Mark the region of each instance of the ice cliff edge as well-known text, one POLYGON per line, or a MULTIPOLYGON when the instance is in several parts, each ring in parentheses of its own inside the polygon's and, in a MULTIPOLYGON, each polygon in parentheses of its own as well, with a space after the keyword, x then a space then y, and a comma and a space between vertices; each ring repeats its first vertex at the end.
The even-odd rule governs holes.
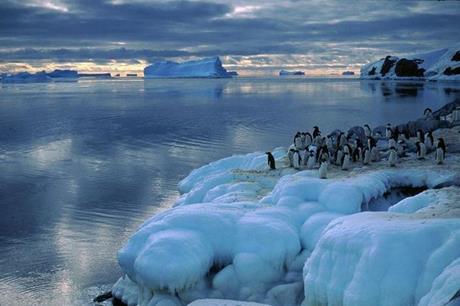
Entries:
POLYGON ((144 68, 144 77, 147 78, 231 78, 232 76, 222 65, 222 63, 219 57, 210 57, 212 58, 207 58, 179 63, 172 61, 165 61, 157 62, 144 68))

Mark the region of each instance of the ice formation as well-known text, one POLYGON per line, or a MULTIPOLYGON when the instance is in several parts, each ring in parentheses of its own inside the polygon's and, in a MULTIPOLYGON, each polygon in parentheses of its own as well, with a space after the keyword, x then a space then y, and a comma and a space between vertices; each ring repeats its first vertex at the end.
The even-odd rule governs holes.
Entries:
POLYGON ((298 75, 304 75, 306 74, 302 71, 293 71, 281 70, 279 73, 280 76, 298 75))
POLYGON ((458 181, 458 169, 421 167, 407 169, 363 171, 347 177, 336 175, 327 180, 318 179, 318 170, 295 171, 281 166, 287 160, 285 148, 278 148, 273 151, 279 170, 268 170, 265 153, 237 155, 214 162, 193 171, 178 186, 182 194, 174 207, 154 216, 145 222, 118 253, 118 260, 125 274, 113 288, 114 295, 130 305, 185 305, 199 299, 229 299, 278 305, 442 305, 453 297, 459 288, 460 226, 459 187, 447 187, 458 181), (406 187, 427 187, 426 191, 398 202, 387 212, 361 212, 370 202, 383 197, 394 189, 406 187))
POLYGON ((21 72, 14 74, 7 74, 2 77, 1 80, 2 83, 43 83, 52 81, 52 79, 45 73, 47 72, 41 71, 43 72, 39 72, 32 74, 28 72, 21 72))
POLYGON ((163 61, 155 63, 144 68, 144 78, 191 78, 195 77, 208 78, 230 78, 233 74, 228 72, 223 67, 219 57, 214 57, 180 63, 169 61, 163 61))
POLYGON ((417 79, 440 80, 451 80, 460 81, 460 43, 452 47, 421 54, 408 55, 399 57, 389 55, 377 61, 364 65, 361 69, 361 78, 366 79, 417 79))

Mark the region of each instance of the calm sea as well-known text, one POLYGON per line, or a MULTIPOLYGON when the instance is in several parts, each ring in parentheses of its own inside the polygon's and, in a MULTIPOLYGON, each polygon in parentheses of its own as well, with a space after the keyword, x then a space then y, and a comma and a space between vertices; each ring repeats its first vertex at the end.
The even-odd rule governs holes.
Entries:
POLYGON ((460 85, 430 83, 366 82, 350 79, 264 78, 239 78, 235 79, 105 80, 64 83, 11 85, 0 86, 0 305, 82 305, 121 276, 116 259, 117 251, 142 222, 156 212, 169 207, 177 196, 176 184, 193 169, 220 158, 234 154, 268 150, 281 145, 289 145, 296 131, 311 131, 312 126, 317 125, 325 132, 367 123, 373 126, 391 122, 395 124, 420 117, 427 106, 436 109, 460 96, 460 85))

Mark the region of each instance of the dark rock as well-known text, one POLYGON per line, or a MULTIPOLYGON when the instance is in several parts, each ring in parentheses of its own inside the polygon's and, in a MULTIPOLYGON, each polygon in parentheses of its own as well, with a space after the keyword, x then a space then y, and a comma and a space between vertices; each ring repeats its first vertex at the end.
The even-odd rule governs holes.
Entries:
POLYGON ((94 297, 93 302, 95 302, 99 303, 111 298, 112 298, 112 293, 113 292, 109 291, 107 292, 106 292, 102 294, 101 294, 95 298, 94 297))
POLYGON ((383 76, 385 76, 386 72, 387 74, 396 62, 398 60, 396 59, 392 59, 393 57, 389 55, 389 56, 386 57, 383 64, 381 68, 380 74, 383 76))
POLYGON ((452 58, 451 61, 460 61, 460 50, 456 52, 452 58))
POLYGON ((115 306, 129 306, 126 304, 121 300, 115 297, 113 297, 112 301, 112 305, 115 306))
POLYGON ((375 75, 376 71, 376 67, 374 67, 369 71, 368 75, 375 75))
POLYGON ((453 69, 450 67, 449 67, 445 69, 443 73, 445 75, 456 75, 460 74, 460 67, 457 67, 453 69))
POLYGON ((418 65, 417 60, 410 60, 403 58, 396 63, 395 72, 398 77, 423 77, 425 69, 421 68, 418 68, 418 65))
POLYGON ((350 128, 347 133, 347 137, 351 137, 355 139, 359 139, 362 143, 365 143, 366 142, 366 138, 364 128, 360 126, 355 126, 351 128, 350 128))
POLYGON ((445 116, 453 112, 453 110, 460 106, 460 99, 458 99, 445 105, 441 108, 433 113, 433 117, 438 118, 445 116))

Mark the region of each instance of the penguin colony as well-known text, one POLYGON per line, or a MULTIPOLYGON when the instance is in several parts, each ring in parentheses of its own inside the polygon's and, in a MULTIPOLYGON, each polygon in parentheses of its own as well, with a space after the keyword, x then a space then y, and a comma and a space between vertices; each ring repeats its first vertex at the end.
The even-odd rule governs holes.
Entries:
MULTIPOLYGON (((386 127, 384 135, 372 131, 368 124, 363 125, 365 143, 362 142, 362 138, 355 134, 349 132, 347 136, 342 132, 336 132, 325 137, 321 137, 321 132, 318 126, 313 127, 312 133, 306 132, 297 132, 294 137, 293 142, 288 151, 288 155, 289 167, 299 170, 303 168, 310 169, 319 168, 319 178, 327 178, 328 167, 334 165, 345 171, 350 170, 354 163, 361 163, 364 165, 369 165, 374 162, 379 162, 384 154, 389 167, 396 167, 400 157, 405 157, 409 151, 415 151, 416 158, 422 160, 426 159, 428 153, 434 152, 434 159, 436 164, 443 164, 446 154, 446 146, 443 138, 439 138, 435 141, 431 131, 425 132, 418 129, 415 143, 411 138, 408 131, 401 131, 389 123, 386 127), (376 143, 380 141, 387 144, 387 148, 378 147, 376 143)), ((275 160, 273 156, 270 152, 266 152, 270 169, 275 169, 275 160)))

